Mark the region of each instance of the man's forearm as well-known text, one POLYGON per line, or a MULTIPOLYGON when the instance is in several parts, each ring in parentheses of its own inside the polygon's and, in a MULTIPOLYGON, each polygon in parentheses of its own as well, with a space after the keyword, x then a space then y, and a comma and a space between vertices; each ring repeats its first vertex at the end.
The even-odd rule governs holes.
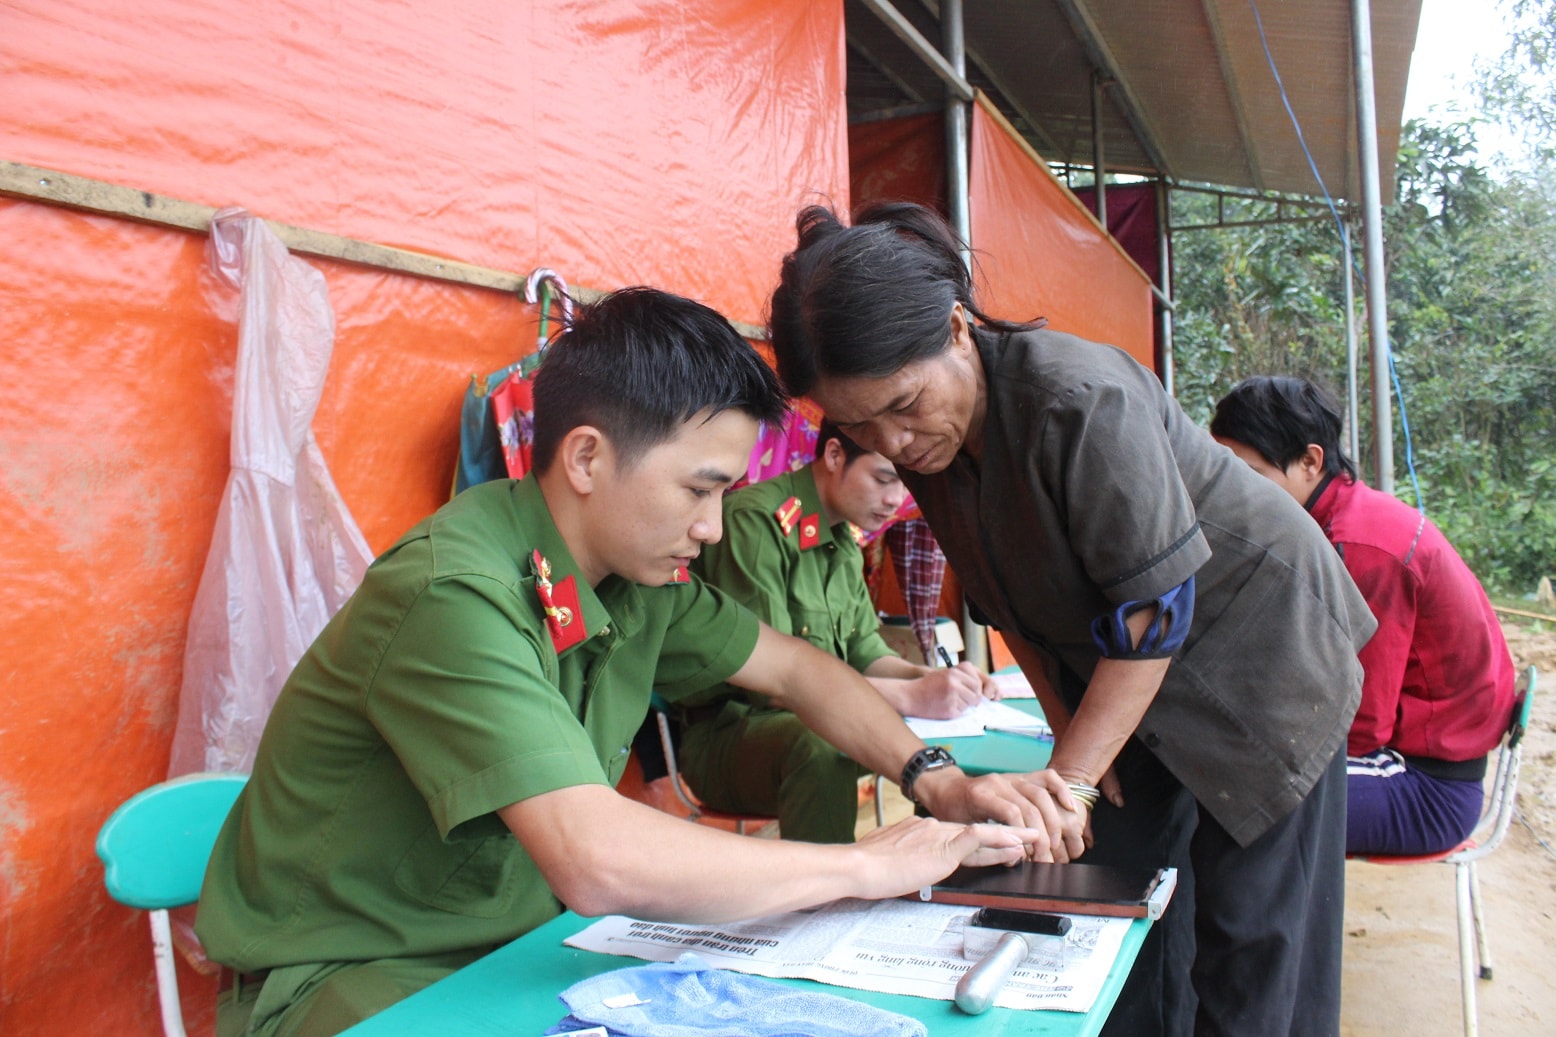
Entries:
POLYGON ((695 825, 624 798, 607 787, 587 785, 563 789, 503 809, 500 814, 536 860, 552 889, 567 906, 583 915, 626 914, 640 919, 719 922, 789 910, 846 896, 859 896, 862 888, 849 847, 795 842, 728 838, 728 833, 695 825), (654 847, 646 858, 640 848, 654 847))
POLYGON ((897 711, 858 673, 839 660, 799 639, 782 635, 764 626, 751 657, 730 682, 768 695, 774 705, 793 711, 807 727, 863 765, 894 780, 923 742, 906 727, 897 711))
POLYGON ((860 764, 895 781, 910 757, 925 745, 904 723, 899 708, 863 677, 844 664, 818 651, 819 662, 825 666, 812 676, 797 667, 793 679, 803 687, 789 697, 788 707, 812 730, 860 764))

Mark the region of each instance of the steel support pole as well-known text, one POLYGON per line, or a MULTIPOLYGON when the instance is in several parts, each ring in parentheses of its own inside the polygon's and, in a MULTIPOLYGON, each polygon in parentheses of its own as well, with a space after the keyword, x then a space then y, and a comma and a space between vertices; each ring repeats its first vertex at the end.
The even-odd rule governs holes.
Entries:
MULTIPOLYGON (((962 260, 970 269, 972 260, 970 249, 971 237, 969 195, 969 126, 970 104, 948 81, 945 106, 945 129, 947 189, 947 216, 952 228, 963 243, 962 260)), ((940 11, 942 52, 945 62, 953 71, 957 80, 965 82, 965 43, 962 0, 941 0, 940 11)), ((962 609, 961 621, 965 658, 981 669, 989 669, 990 657, 986 631, 973 621, 964 602, 962 609)))
MULTIPOLYGON (((948 83, 945 104, 945 140, 947 163, 947 218, 964 245, 970 246, 969 170, 969 130, 970 102, 963 100, 948 83)), ((941 0, 940 11, 943 56, 958 78, 965 81, 965 43, 962 0, 941 0)), ((971 265, 971 252, 964 248, 962 257, 965 264, 971 265)))
POLYGON ((1346 439, 1348 456, 1354 461, 1359 455, 1358 347, 1354 292, 1353 253, 1349 219, 1342 223, 1345 323, 1347 358, 1346 409, 1346 439))
POLYGON ((1157 359, 1159 375, 1168 395, 1175 395, 1173 335, 1174 329, 1174 306, 1172 286, 1170 232, 1171 223, 1170 204, 1171 193, 1164 179, 1158 178, 1155 184, 1158 269, 1158 305, 1159 319, 1158 355, 1157 359))
POLYGON ((1094 71, 1092 75, 1091 94, 1091 114, 1094 204, 1096 216, 1105 230, 1108 226, 1105 180, 1105 157, 1102 121, 1104 84, 1101 74, 1094 71))
MULTIPOLYGON (((917 54, 934 73, 941 78, 956 95, 967 101, 973 101, 976 92, 965 79, 964 71, 956 71, 940 52, 887 0, 859 0, 865 7, 877 15, 888 28, 904 43, 917 54)), ((961 24, 959 4, 956 21, 959 33, 961 24)), ((946 16, 942 13, 943 32, 946 16)))
POLYGON ((1352 0, 1352 39, 1363 211, 1365 292, 1371 349, 1374 425, 1375 481, 1378 490, 1393 493, 1392 427, 1389 364, 1389 346, 1386 301, 1386 279, 1383 248, 1380 179, 1373 66, 1370 0, 1352 0))

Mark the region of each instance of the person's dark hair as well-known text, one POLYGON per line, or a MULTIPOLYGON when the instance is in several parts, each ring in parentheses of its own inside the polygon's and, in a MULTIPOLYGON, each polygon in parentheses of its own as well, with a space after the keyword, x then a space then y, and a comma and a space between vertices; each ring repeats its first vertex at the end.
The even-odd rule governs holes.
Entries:
POLYGON ((873 205, 856 214, 853 226, 845 226, 830 209, 810 206, 797 215, 797 248, 783 260, 780 283, 770 301, 769 328, 780 376, 788 392, 796 396, 808 393, 822 376, 885 377, 913 362, 945 352, 950 342, 948 322, 953 304, 959 302, 980 324, 1000 330, 1021 330, 1042 326, 1042 319, 1020 324, 991 319, 976 304, 970 272, 961 259, 959 241, 943 219, 932 211, 912 203, 892 202, 873 205))
POLYGON ((1309 444, 1319 445, 1324 451, 1324 469, 1329 475, 1345 474, 1354 479, 1358 475, 1354 462, 1343 454, 1340 445, 1342 418, 1338 404, 1328 391, 1307 379, 1283 376, 1254 376, 1240 382, 1217 405, 1209 428, 1213 436, 1242 443, 1258 453, 1267 462, 1283 471, 1303 455, 1309 444))
POLYGON ((845 469, 860 457, 871 452, 859 445, 841 431, 838 426, 829 419, 824 419, 819 427, 816 453, 818 458, 823 456, 827 443, 831 440, 837 440, 844 453, 845 461, 844 465, 845 469))
POLYGON ((565 435, 580 425, 592 425, 606 434, 623 466, 630 466, 651 448, 674 437, 679 425, 706 409, 714 415, 732 409, 773 424, 786 412, 786 399, 771 368, 719 313, 694 301, 646 287, 630 287, 577 308, 570 323, 549 346, 534 381, 533 468, 542 473, 548 470, 565 435))

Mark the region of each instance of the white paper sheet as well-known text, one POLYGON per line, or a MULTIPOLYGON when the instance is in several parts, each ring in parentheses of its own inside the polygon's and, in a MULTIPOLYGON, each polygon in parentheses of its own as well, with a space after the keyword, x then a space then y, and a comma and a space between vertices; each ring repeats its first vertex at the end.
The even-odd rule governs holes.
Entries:
MULTIPOLYGON (((604 917, 565 941, 566 945, 589 951, 667 962, 690 950, 719 967, 772 978, 803 978, 844 987, 952 1001, 956 982, 975 961, 963 956, 965 928, 974 908, 909 900, 842 900, 814 909, 719 925, 652 923, 619 916, 604 917)), ((1093 1005, 1117 957, 1132 919, 1072 915, 1073 926, 1067 938, 1046 940, 1038 953, 1015 971, 995 1002, 1002 1007, 1086 1012, 1093 1005)))
POLYGON ((906 716, 905 721, 911 730, 923 740, 983 735, 986 727, 1014 728, 1041 734, 1052 734, 1047 725, 1036 717, 1001 702, 984 700, 978 705, 950 721, 906 716))

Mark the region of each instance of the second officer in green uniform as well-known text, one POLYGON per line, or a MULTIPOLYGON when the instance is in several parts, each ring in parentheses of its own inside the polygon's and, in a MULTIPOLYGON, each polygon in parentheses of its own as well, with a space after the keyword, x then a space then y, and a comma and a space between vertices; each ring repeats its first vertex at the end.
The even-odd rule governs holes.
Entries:
MULTIPOLYGON (((994 682, 966 663, 950 669, 922 667, 897 656, 882 638, 863 574, 862 554, 850 525, 873 532, 889 522, 906 495, 894 466, 881 455, 861 449, 829 422, 822 422, 815 461, 804 468, 744 488, 724 498, 724 539, 706 547, 694 567, 704 579, 744 604, 775 629, 805 639, 859 671, 901 715, 944 719, 957 716, 983 696, 998 697, 994 682)), ((859 766, 810 730, 792 712, 769 705, 762 696, 725 683, 683 701, 679 715, 684 726, 680 754, 681 771, 703 802, 720 810, 777 815, 782 837, 815 842, 851 842, 856 825, 859 766)))

